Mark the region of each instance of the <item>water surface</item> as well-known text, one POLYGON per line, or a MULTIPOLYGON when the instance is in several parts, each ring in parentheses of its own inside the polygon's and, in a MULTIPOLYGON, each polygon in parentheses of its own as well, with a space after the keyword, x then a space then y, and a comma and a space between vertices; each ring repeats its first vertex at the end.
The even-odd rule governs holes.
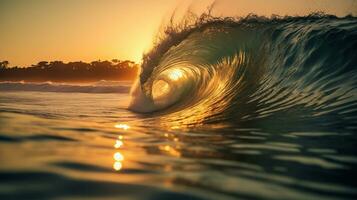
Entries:
POLYGON ((232 126, 225 124, 206 125, 199 128, 169 127, 161 126, 164 122, 156 118, 150 118, 130 112, 125 107, 129 100, 129 94, 22 92, 1 92, 0 97, 0 114, 1 118, 0 135, 0 199, 227 199, 354 199, 356 195, 356 137, 354 132, 342 131, 318 131, 284 130, 284 124, 269 127, 244 125, 232 126))

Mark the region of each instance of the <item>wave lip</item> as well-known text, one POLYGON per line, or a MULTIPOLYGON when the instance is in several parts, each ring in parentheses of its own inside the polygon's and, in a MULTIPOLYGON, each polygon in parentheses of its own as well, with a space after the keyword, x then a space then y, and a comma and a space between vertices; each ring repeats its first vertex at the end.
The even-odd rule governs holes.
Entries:
POLYGON ((0 91, 26 91, 49 92, 53 92, 76 93, 128 93, 130 90, 130 84, 126 82, 99 81, 91 84, 80 84, 58 83, 46 82, 42 83, 20 82, 0 82, 0 91))

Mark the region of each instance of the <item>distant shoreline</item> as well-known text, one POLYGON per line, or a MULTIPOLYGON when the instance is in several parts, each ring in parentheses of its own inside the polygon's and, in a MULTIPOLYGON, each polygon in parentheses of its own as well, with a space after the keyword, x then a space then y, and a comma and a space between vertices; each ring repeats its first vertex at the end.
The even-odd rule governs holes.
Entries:
POLYGON ((98 82, 103 81, 125 82, 134 82, 136 78, 134 76, 133 78, 129 78, 125 79, 126 78, 120 79, 122 78, 112 79, 81 79, 77 80, 65 79, 52 80, 44 79, 12 79, 0 78, 0 83, 7 83, 5 82, 14 83, 55 83, 62 84, 60 83, 66 84, 64 83, 83 84, 89 84, 98 82))
POLYGON ((102 80, 113 81, 133 81, 137 76, 139 65, 131 61, 127 60, 123 61, 113 59, 112 62, 108 61, 94 61, 90 63, 80 62, 74 62, 64 63, 61 61, 53 61, 51 62, 43 61, 29 67, 20 68, 18 67, 8 67, 8 61, 0 63, 6 63, 6 65, 0 65, 0 81, 2 82, 6 81, 17 82, 32 82, 39 83, 43 82, 68 83, 86 83, 97 82, 102 80))

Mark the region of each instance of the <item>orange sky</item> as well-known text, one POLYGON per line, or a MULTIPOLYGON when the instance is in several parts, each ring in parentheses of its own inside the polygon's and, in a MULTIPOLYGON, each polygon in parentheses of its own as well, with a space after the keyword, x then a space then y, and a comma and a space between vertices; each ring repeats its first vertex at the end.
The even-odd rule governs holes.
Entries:
MULTIPOLYGON (((181 13, 189 6, 198 13, 213 1, 209 0, 194 1, 184 0, 62 0, 0 0, 0 60, 10 60, 10 65, 27 66, 43 60, 84 61, 103 60, 116 58, 140 61, 143 51, 149 49, 153 39, 160 25, 172 12, 177 7, 181 13)), ((259 0, 221 0, 216 2, 215 13, 219 15, 245 15, 249 13, 256 13, 262 15, 278 14, 283 15, 287 14, 292 15, 308 13, 312 11, 320 10, 341 16, 350 13, 357 14, 357 0, 273 0, 269 1, 259 0)))

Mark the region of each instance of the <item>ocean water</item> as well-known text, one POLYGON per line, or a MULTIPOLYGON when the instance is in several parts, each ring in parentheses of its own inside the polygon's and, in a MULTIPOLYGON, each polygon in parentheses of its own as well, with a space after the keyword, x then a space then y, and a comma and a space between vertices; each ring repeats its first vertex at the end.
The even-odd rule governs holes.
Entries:
POLYGON ((46 83, 6 82, 0 83, 0 199, 219 199, 357 199, 357 20, 353 17, 338 18, 334 16, 316 14, 303 17, 274 18, 270 19, 253 16, 238 20, 227 18, 204 18, 192 25, 178 29, 168 29, 167 36, 149 53, 144 56, 141 73, 135 83, 102 81, 97 83, 84 85, 46 83))
POLYGON ((0 97, 0 199, 354 199, 357 194, 355 177, 357 164, 356 147, 356 135, 354 131, 312 131, 301 127, 296 130, 285 130, 287 125, 284 121, 270 126, 266 124, 256 125, 249 124, 236 127, 223 124, 202 125, 196 128, 182 128, 178 126, 165 126, 165 119, 137 114, 127 110, 130 97, 128 93, 79 93, 15 91, 2 91, 0 97))

